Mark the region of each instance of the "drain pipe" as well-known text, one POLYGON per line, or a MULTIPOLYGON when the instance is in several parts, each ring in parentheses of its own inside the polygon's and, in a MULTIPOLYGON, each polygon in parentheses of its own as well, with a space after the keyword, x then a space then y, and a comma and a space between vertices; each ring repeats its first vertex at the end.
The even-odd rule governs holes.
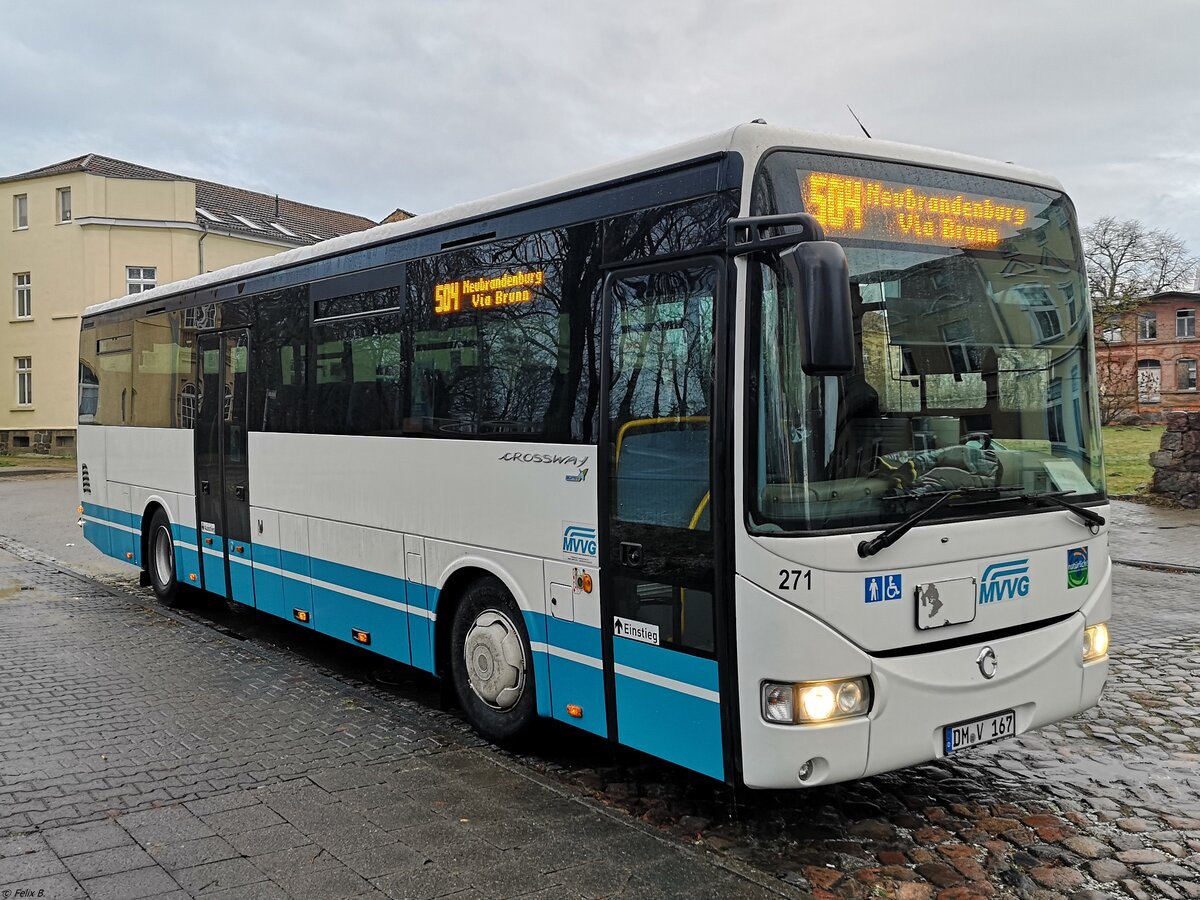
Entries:
POLYGON ((198 274, 205 274, 204 255, 203 243, 209 234, 206 223, 200 222, 200 225, 203 232, 198 241, 198 274))

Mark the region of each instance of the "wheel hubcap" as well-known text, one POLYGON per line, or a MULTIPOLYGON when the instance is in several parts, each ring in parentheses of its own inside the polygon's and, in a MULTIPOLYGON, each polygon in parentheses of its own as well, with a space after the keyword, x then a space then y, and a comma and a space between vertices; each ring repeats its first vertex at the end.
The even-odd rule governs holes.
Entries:
POLYGON ((484 611, 477 616, 464 640, 464 655, 470 687, 479 699, 492 708, 504 711, 516 705, 523 693, 527 668, 523 644, 519 632, 510 617, 495 609, 484 611))
POLYGON ((169 531, 164 527, 160 527, 155 534, 154 543, 155 576, 160 584, 165 585, 169 584, 173 576, 173 543, 169 531))

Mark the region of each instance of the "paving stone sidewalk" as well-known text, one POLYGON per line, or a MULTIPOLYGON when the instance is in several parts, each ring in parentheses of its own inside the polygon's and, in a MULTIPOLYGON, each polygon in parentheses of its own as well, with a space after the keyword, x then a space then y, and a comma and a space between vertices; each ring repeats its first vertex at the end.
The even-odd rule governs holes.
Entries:
POLYGON ((1188 567, 1200 569, 1200 510, 1179 509, 1114 500, 1111 505, 1110 552, 1115 559, 1188 567))
POLYGON ((0 550, 0 896, 132 900, 143 897, 265 898, 288 897, 496 898, 505 897, 762 897, 799 895, 790 886, 664 836, 532 773, 478 741, 451 715, 337 680, 267 648, 232 637, 0 550))

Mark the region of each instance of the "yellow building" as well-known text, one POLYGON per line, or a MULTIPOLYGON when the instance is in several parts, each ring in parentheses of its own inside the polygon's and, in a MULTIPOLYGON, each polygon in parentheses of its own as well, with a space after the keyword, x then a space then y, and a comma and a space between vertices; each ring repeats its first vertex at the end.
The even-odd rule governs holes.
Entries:
POLYGON ((371 219, 206 181, 192 179, 94 154, 0 179, 0 207, 12 215, 7 227, 0 221, 0 279, 7 281, 0 310, 0 452, 73 453, 81 387, 79 349, 80 314, 88 305, 376 225, 371 219))

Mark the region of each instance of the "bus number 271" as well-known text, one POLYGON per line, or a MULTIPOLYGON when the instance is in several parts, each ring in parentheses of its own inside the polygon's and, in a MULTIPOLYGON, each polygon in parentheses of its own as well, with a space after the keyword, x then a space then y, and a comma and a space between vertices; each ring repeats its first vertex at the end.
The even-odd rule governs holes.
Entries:
POLYGON ((811 578, 812 574, 811 570, 797 569, 782 569, 779 574, 781 579, 779 590, 795 590, 799 589, 802 578, 804 580, 804 590, 811 590, 811 578))

